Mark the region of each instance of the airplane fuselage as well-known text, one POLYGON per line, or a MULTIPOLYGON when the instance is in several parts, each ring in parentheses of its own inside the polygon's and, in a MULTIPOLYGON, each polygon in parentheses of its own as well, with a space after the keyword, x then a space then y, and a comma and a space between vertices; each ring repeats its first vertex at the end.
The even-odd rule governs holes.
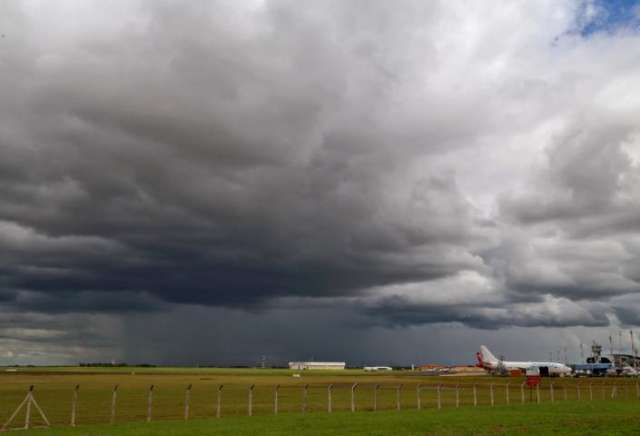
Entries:
POLYGON ((531 368, 547 368, 549 375, 555 375, 562 376, 571 374, 572 370, 566 365, 558 362, 542 361, 506 361, 497 359, 485 346, 481 346, 481 349, 477 356, 479 362, 482 367, 488 370, 495 370, 499 368, 507 369, 507 371, 518 370, 525 371, 531 368))
MULTIPOLYGON (((520 370, 525 371, 530 368, 540 368, 547 367, 550 375, 565 375, 571 373, 571 369, 567 366, 561 363, 556 362, 532 361, 502 361, 501 366, 508 370, 520 370)), ((483 362, 483 366, 488 369, 496 369, 501 365, 498 363, 491 363, 483 362)))

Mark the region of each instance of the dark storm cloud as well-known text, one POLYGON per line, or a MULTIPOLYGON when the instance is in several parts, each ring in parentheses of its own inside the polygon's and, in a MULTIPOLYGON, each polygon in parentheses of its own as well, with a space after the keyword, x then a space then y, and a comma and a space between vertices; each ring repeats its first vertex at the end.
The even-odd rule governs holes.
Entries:
MULTIPOLYGON (((82 298, 104 292, 118 301, 120 292, 145 292, 165 301, 247 306, 282 295, 346 295, 376 285, 437 278, 477 265, 465 246, 471 237, 472 212, 449 175, 426 172, 406 194, 394 182, 412 157, 401 142, 389 148, 396 131, 376 123, 393 80, 371 65, 371 54, 355 52, 345 28, 334 29, 347 47, 337 47, 321 35, 323 28, 303 11, 283 5, 268 8, 258 20, 257 34, 245 35, 217 20, 212 7, 187 7, 161 3, 145 5, 145 29, 124 28, 117 34, 62 42, 56 53, 45 53, 36 45, 21 48, 22 74, 34 82, 22 100, 22 111, 5 110, 0 214, 3 221, 4 275, 7 286, 58 296, 32 299, 38 309, 43 299, 51 311, 73 309, 72 294, 78 292, 77 309, 90 310, 84 302, 95 302, 93 310, 113 310, 106 298, 82 298)), ((18 32, 34 31, 26 26, 18 32)))
POLYGON ((639 151, 637 34, 593 33, 587 39, 571 31, 589 24, 584 3, 568 1, 490 8, 446 2, 327 1, 305 3, 282 1, 187 4, 170 1, 112 2, 105 9, 88 2, 35 3, 2 2, 0 10, 0 91, 3 103, 0 107, 0 300, 8 312, 50 314, 69 320, 101 314, 156 317, 183 304, 249 310, 245 317, 262 316, 295 300, 307 307, 320 301, 325 309, 345 304, 365 325, 398 326, 431 323, 459 323, 481 328, 505 326, 603 326, 616 315, 628 319, 614 304, 617 299, 640 291, 639 151))

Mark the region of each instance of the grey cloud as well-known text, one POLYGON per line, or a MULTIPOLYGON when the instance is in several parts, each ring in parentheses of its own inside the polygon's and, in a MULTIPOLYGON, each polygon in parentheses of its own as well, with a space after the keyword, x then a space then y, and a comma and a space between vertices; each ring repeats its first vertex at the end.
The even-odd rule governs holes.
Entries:
POLYGON ((637 252, 630 243, 638 232, 637 215, 640 205, 637 189, 640 169, 632 154, 637 148, 638 129, 637 124, 613 122, 611 116, 602 118, 597 126, 578 127, 574 125, 561 134, 548 152, 546 165, 532 184, 530 192, 522 195, 503 197, 501 203, 505 221, 511 223, 508 227, 529 227, 528 231, 512 231, 505 239, 502 254, 506 254, 502 272, 511 290, 524 295, 534 295, 545 292, 580 300, 605 300, 617 295, 631 294, 640 291, 637 270, 637 252))
POLYGON ((3 305, 0 315, 0 361, 4 364, 29 364, 76 363, 82 361, 118 357, 120 353, 117 346, 119 330, 114 320, 102 315, 78 314, 47 314, 26 309, 19 311, 3 305))
POLYGON ((547 296, 542 298, 541 302, 514 303, 498 305, 462 304, 451 305, 419 304, 405 300, 401 297, 389 298, 380 302, 376 305, 367 309, 367 313, 382 321, 384 325, 397 326, 403 326, 440 323, 458 323, 478 329, 500 329, 508 326, 531 327, 543 325, 547 327, 563 327, 576 326, 603 327, 609 325, 608 311, 605 306, 589 304, 585 307, 565 299, 552 299, 547 296))
POLYGON ((511 231, 497 250, 491 253, 486 253, 487 262, 493 265, 494 270, 504 283, 509 292, 511 299, 536 301, 541 294, 548 293, 577 300, 594 300, 606 299, 618 295, 638 292, 640 285, 631 273, 636 258, 634 253, 626 247, 623 241, 608 238, 588 239, 572 239, 559 234, 530 234, 511 231))
POLYGON ((234 318, 259 319, 286 307, 291 299, 335 308, 347 301, 360 304, 347 310, 364 326, 405 326, 451 323, 482 328, 517 326, 604 326, 618 309, 615 299, 640 291, 637 233, 640 190, 637 109, 637 34, 608 34, 586 39, 572 31, 586 23, 573 1, 489 7, 443 2, 330 1, 305 3, 271 0, 259 4, 231 2, 186 5, 171 1, 112 2, 104 10, 69 0, 56 7, 7 1, 0 6, 0 93, 8 104, 0 106, 0 300, 9 312, 57 315, 66 320, 99 313, 112 321, 140 314, 151 320, 189 304, 234 318))
MULTIPOLYGON (((606 119, 599 121, 599 125, 594 127, 574 126, 560 136, 548 153, 548 167, 538 182, 539 191, 523 197, 504 198, 502 204, 506 217, 511 216, 519 222, 533 224, 554 221, 564 224, 563 229, 569 233, 581 236, 616 232, 622 215, 634 215, 639 205, 634 191, 639 172, 638 166, 633 164, 632 159, 624 148, 626 142, 635 139, 640 131, 637 125, 614 122, 606 119)), ((628 231, 633 229, 626 227, 620 230, 628 231)))

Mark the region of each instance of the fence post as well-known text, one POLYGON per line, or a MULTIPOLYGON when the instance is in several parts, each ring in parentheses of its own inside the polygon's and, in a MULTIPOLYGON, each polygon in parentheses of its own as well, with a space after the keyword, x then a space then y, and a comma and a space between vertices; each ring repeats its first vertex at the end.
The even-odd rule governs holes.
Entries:
POLYGON ((589 397, 590 401, 593 401, 593 390, 591 382, 589 385, 589 397))
POLYGON ((304 414, 307 410, 308 392, 308 384, 305 384, 303 388, 303 398, 302 411, 304 414))
POLYGON ((190 399, 192 386, 193 385, 189 384, 185 392, 184 413, 184 420, 188 420, 189 419, 190 411, 190 399))
POLYGON ((252 416, 253 412, 253 392, 255 385, 250 385, 250 386, 248 389, 248 416, 252 416))
POLYGON ((396 408, 399 412, 401 409, 401 396, 402 384, 399 384, 396 388, 396 408))
POLYGON ((554 390, 553 383, 550 383, 550 399, 553 404, 555 400, 554 395, 554 390))
POLYGON ((475 383, 473 386, 473 399, 474 407, 478 406, 477 405, 477 387, 475 383))
POLYGON ((353 383, 351 387, 351 412, 355 412, 356 408, 355 401, 355 390, 357 386, 357 383, 353 383))
POLYGON ((437 389, 437 408, 440 409, 441 409, 442 406, 441 401, 441 385, 438 385, 436 389, 437 389))
POLYGON ((536 392, 537 404, 539 404, 541 403, 540 392, 540 388, 539 390, 540 385, 538 383, 536 386, 536 392))
POLYGON ((149 388, 148 394, 147 409, 147 417, 146 421, 151 423, 152 417, 152 408, 153 394, 154 386, 152 383, 149 388))
POLYGON ((327 407, 328 413, 331 413, 332 411, 332 394, 333 384, 330 384, 327 389, 328 393, 328 398, 327 407))
POLYGON ((224 385, 220 384, 222 385, 219 385, 217 390, 216 407, 216 417, 219 418, 221 417, 222 397, 222 392, 224 385))
POLYGON ((113 389, 112 396, 111 406, 110 417, 110 424, 114 424, 115 423, 116 409, 117 395, 118 385, 116 384, 113 389))
POLYGON ((459 389, 459 385, 456 385, 455 390, 456 404, 456 408, 459 408, 460 402, 459 389))
POLYGON ((416 394, 417 406, 417 410, 421 410, 421 386, 419 383, 416 387, 416 394))
POLYGON ((612 385, 611 395, 611 399, 614 399, 616 394, 616 386, 614 385, 612 385))
POLYGON ((524 388, 525 383, 524 382, 520 384, 521 398, 521 403, 523 404, 525 403, 525 399, 524 388))
POLYGON ((31 385, 25 397, 18 407, 14 411, 6 422, 0 428, 0 432, 8 431, 9 426, 18 415, 22 409, 22 408, 26 406, 25 424, 25 429, 28 429, 30 427, 31 415, 31 407, 32 403, 47 426, 50 426, 50 423, 47 418, 43 411, 38 404, 35 399, 33 395, 34 385, 31 385))
POLYGON ((373 410, 376 411, 377 411, 377 402, 378 392, 380 385, 378 384, 376 384, 374 388, 374 399, 373 410))
POLYGON ((510 393, 509 384, 507 381, 505 389, 506 400, 506 404, 509 405, 510 403, 510 393))
POLYGON ((78 396, 79 384, 77 384, 74 389, 73 392, 72 400, 71 419, 70 424, 73 428, 74 427, 76 426, 77 404, 78 400, 78 396))
POLYGON ((490 387, 490 402, 491 406, 494 406, 494 386, 492 382, 489 387, 490 387))
POLYGON ((30 427, 31 413, 31 406, 33 395, 32 393, 35 386, 31 385, 29 391, 27 395, 28 400, 26 404, 26 408, 25 421, 24 429, 29 429, 30 427))
POLYGON ((276 385, 274 389, 274 414, 278 414, 278 409, 279 391, 279 385, 276 385))

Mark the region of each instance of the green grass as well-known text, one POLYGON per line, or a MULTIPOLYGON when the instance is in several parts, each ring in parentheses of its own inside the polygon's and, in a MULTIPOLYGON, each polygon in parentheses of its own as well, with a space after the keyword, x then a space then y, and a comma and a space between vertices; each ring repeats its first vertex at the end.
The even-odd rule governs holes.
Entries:
POLYGON ((99 425, 70 428, 32 430, 19 433, 28 436, 53 434, 63 436, 108 436, 113 435, 162 436, 245 435, 359 435, 457 435, 461 434, 488 435, 500 434, 565 435, 636 435, 640 433, 640 406, 635 402, 593 400, 587 401, 491 407, 470 407, 420 411, 412 410, 405 411, 365 412, 350 413, 284 414, 276 416, 238 417, 218 419, 192 420, 188 422, 170 421, 164 422, 120 424, 115 426, 99 425))
MULTIPOLYGON (((232 375, 276 376, 289 375, 302 372, 287 369, 257 368, 226 368, 204 367, 137 367, 133 366, 95 367, 65 366, 26 366, 24 367, 0 367, 0 374, 3 372, 11 374, 127 374, 134 372, 139 374, 174 375, 201 374, 220 375, 232 375)), ((346 369, 344 370, 321 370, 311 371, 318 375, 327 376, 340 376, 371 375, 372 373, 359 369, 346 369)), ((410 374, 412 371, 394 371, 394 373, 405 373, 410 374)), ((383 375, 389 373, 381 372, 374 375, 383 375)))
MULTIPOLYGON (((109 423, 112 386, 119 385, 117 400, 116 423, 142 422, 146 419, 148 387, 153 384, 153 419, 165 422, 180 420, 184 413, 185 387, 192 385, 190 408, 190 417, 198 422, 215 416, 216 393, 219 385, 223 384, 222 421, 232 426, 235 418, 242 421, 267 418, 274 413, 274 386, 279 385, 279 412, 294 421, 317 415, 321 422, 327 410, 327 384, 335 384, 331 402, 336 413, 350 410, 351 383, 357 383, 356 402, 358 411, 371 411, 374 407, 374 386, 379 385, 376 404, 379 411, 396 409, 396 386, 402 385, 400 400, 403 411, 417 408, 417 385, 424 386, 419 399, 427 415, 437 406, 435 385, 442 385, 441 400, 444 414, 456 406, 455 386, 459 387, 459 401, 462 409, 473 409, 473 385, 477 385, 477 400, 480 407, 490 405, 490 385, 494 384, 494 401, 496 405, 505 405, 508 392, 511 403, 529 409, 538 405, 520 405, 522 378, 470 377, 431 377, 408 371, 369 373, 361 371, 305 371, 300 378, 291 377, 294 371, 284 370, 197 368, 125 368, 82 368, 64 367, 64 372, 58 368, 31 368, 17 372, 0 372, 0 426, 5 421, 24 397, 29 385, 35 385, 35 397, 56 429, 69 425, 73 387, 80 384, 77 423, 82 426, 109 423), (249 385, 255 385, 253 396, 253 418, 246 418, 249 385), (307 407, 308 414, 301 415, 303 386, 309 384, 307 407)), ((540 391, 541 403, 551 402, 550 384, 553 382, 556 404, 578 400, 577 383, 581 386, 580 393, 583 403, 590 399, 588 386, 592 385, 591 392, 594 402, 605 398, 613 404, 633 403, 640 410, 640 401, 636 397, 636 381, 631 379, 544 379, 540 391), (619 385, 617 399, 610 401, 611 384, 619 385)), ((525 391, 525 401, 530 402, 530 392, 525 391)), ((25 421, 23 416, 19 416, 15 426, 25 421)))

